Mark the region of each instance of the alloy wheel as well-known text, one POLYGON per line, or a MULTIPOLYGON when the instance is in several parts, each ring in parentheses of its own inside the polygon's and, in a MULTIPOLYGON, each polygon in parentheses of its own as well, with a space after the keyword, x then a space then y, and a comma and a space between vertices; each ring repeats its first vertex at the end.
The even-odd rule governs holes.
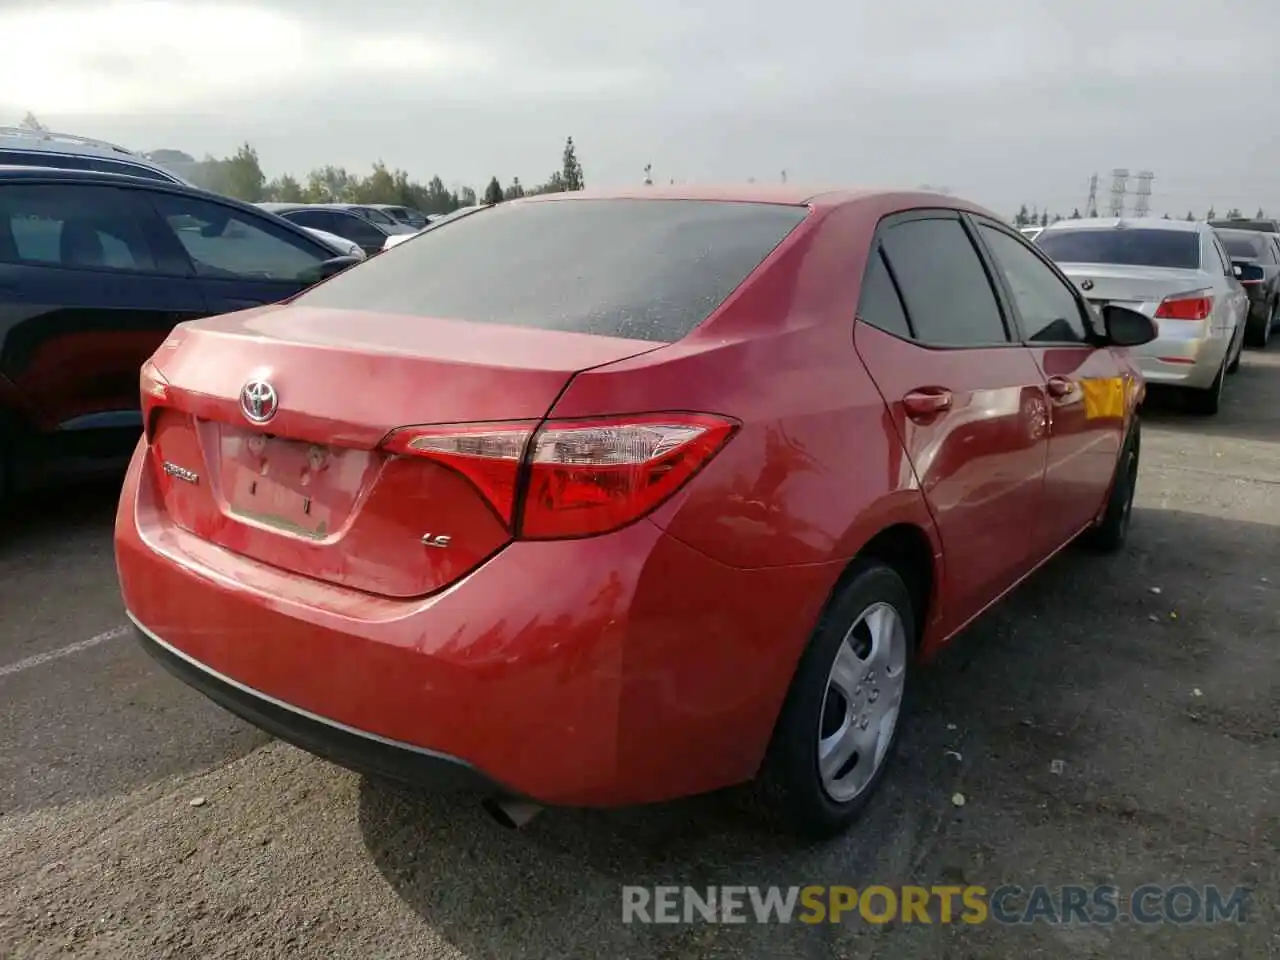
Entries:
POLYGON ((865 790, 886 756, 899 720, 906 683, 908 642, 902 617, 892 605, 881 602, 869 606, 855 621, 838 648, 829 676, 820 715, 817 749, 818 768, 824 790, 832 800, 846 804, 865 790))

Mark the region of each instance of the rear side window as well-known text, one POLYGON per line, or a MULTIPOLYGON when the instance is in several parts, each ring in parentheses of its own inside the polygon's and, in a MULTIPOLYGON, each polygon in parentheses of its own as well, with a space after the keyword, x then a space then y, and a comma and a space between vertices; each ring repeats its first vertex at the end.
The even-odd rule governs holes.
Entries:
POLYGON ((506 203, 435 225, 412 243, 402 244, 309 291, 293 302, 323 308, 354 309, 561 330, 660 342, 676 342, 709 316, 807 215, 807 208, 774 204, 675 200, 573 200, 506 203))
POLYGON ((940 218, 912 220, 893 225, 882 233, 883 253, 895 277, 918 341, 937 346, 980 346, 1007 343, 1008 339, 1000 308, 986 271, 968 234, 958 219, 940 218))
POLYGON ((0 262, 71 268, 149 272, 155 269, 154 257, 126 193, 110 187, 75 185, 8 184, 0 188, 0 262))
POLYGON ((332 256, 331 251, 316 240, 306 240, 287 232, 266 218, 190 196, 157 192, 152 198, 153 204, 189 257, 197 276, 212 279, 240 279, 297 282, 306 280, 317 265, 332 256))
POLYGON ((909 323, 899 295, 886 266, 878 245, 872 249, 863 279, 859 299, 858 316, 862 321, 883 331, 904 339, 910 339, 912 335, 909 323))
POLYGON ((1096 263, 1188 269, 1200 268, 1200 235, 1193 230, 1176 230, 1121 228, 1073 229, 1049 230, 1037 237, 1037 246, 1058 263, 1096 263))

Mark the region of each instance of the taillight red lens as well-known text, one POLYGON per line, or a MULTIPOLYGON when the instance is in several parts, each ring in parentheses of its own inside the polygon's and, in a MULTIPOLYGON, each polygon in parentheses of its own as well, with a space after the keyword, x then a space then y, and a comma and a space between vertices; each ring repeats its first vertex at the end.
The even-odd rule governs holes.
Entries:
POLYGON ((381 444, 388 452, 425 457, 452 468, 468 478, 521 539, 554 539, 596 535, 615 530, 644 516, 680 489, 721 449, 737 428, 735 421, 707 414, 673 413, 570 421, 546 421, 537 431, 530 422, 400 428, 381 444), (524 491, 520 505, 516 504, 517 491, 524 491))
POLYGON ((510 527, 513 516, 517 483, 523 455, 534 428, 532 423, 507 423, 503 424, 480 424, 403 428, 392 433, 381 445, 389 452, 425 457, 455 470, 468 479, 491 504, 505 523, 510 527))
POLYGON ((1209 317, 1212 311, 1214 301, 1212 296, 1199 293, 1168 298, 1160 303, 1155 314, 1155 318, 1182 320, 1201 321, 1209 317))
POLYGON ((529 476, 519 535, 525 539, 549 539, 595 535, 618 529, 649 513, 688 482, 722 447, 737 427, 733 421, 709 415, 683 413, 651 415, 594 421, 548 422, 535 435, 529 455, 529 476))

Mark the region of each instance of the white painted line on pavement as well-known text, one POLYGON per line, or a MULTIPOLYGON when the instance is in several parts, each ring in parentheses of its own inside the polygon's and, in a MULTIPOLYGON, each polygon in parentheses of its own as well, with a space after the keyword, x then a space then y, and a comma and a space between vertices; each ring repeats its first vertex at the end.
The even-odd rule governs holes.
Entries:
POLYGON ((86 639, 55 650, 35 655, 6 666, 0 666, 0 677, 8 676, 45 663, 81 652, 108 641, 120 638, 128 634, 129 628, 125 626, 120 626, 86 639))

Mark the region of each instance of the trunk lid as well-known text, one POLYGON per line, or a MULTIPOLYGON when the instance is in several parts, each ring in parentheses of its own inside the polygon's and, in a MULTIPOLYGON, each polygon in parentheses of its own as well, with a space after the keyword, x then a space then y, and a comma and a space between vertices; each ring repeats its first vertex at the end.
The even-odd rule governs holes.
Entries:
POLYGON ((1059 267, 1077 286, 1088 300, 1098 306, 1113 302, 1137 310, 1152 316, 1161 301, 1171 295, 1191 292, 1211 286, 1210 278, 1199 270, 1172 268, 1084 263, 1059 263, 1059 267))
POLYGON ((390 430, 409 425, 542 419, 576 372, 661 348, 665 344, 583 334, 404 316, 275 305, 202 320, 179 329, 152 361, 167 384, 147 423, 153 471, 169 519, 188 532, 255 560, 338 585, 390 597, 423 596, 456 581, 510 541, 507 526, 472 483, 444 465, 378 449, 390 430), (241 407, 241 391, 250 380, 272 385, 278 410, 266 423, 254 424, 241 407))

